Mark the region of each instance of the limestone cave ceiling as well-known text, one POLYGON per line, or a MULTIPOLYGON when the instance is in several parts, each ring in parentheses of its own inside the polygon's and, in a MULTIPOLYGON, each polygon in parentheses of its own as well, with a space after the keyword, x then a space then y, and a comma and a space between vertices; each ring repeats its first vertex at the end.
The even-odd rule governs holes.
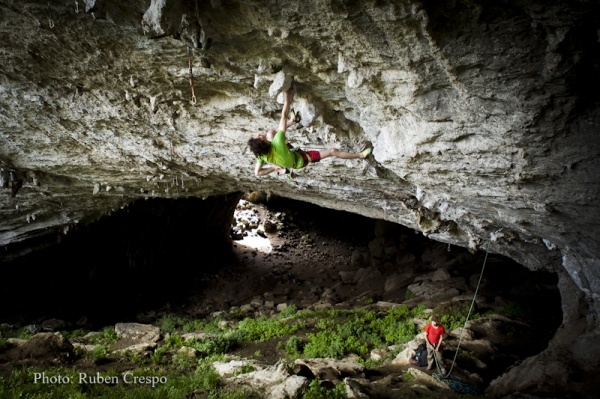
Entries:
POLYGON ((0 178, 2 259, 9 259, 58 239, 75 225, 92 221, 142 197, 204 197, 254 189, 403 224, 438 240, 476 249, 487 246, 532 268, 565 269, 591 302, 600 292, 598 204, 600 39, 599 6, 592 1, 394 1, 330 0, 302 1, 243 1, 127 0, 31 1, 1 0, 0 5, 0 178), (279 72, 294 75, 297 90, 293 106, 303 115, 301 125, 287 133, 290 142, 305 149, 334 147, 357 151, 372 143, 375 155, 364 161, 325 160, 300 172, 295 182, 277 177, 255 178, 254 159, 245 144, 251 135, 277 125, 281 106, 268 88, 279 72), (192 63, 196 103, 191 102, 188 50, 192 63))

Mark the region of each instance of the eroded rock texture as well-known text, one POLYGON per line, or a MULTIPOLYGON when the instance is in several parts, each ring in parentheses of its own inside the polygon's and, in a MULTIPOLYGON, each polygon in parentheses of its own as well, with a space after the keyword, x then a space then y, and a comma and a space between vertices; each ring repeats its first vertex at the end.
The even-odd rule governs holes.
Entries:
MULTIPOLYGON (((505 254, 533 269, 547 269, 560 273, 565 326, 544 354, 527 367, 574 354, 583 370, 599 364, 597 315, 600 310, 599 217, 598 196, 600 23, 598 2, 584 1, 352 1, 346 0, 278 1, 90 0, 70 2, 4 0, 0 2, 0 183, 1 215, 0 230, 1 258, 6 260, 51 243, 75 224, 90 222, 140 197, 204 197, 254 189, 396 222, 416 229, 436 240, 505 254), (297 93, 293 104, 303 117, 301 125, 287 134, 292 143, 307 149, 334 147, 357 151, 372 143, 376 149, 369 161, 326 160, 303 170, 295 181, 274 177, 254 178, 254 161, 245 144, 252 134, 277 125, 280 107, 269 88, 280 71, 294 76, 297 93), (191 101, 188 51, 191 55, 196 102, 191 101)), ((528 376, 517 369, 493 389, 500 394, 516 390, 528 376)), ((551 381, 565 368, 545 366, 534 378, 551 381)))

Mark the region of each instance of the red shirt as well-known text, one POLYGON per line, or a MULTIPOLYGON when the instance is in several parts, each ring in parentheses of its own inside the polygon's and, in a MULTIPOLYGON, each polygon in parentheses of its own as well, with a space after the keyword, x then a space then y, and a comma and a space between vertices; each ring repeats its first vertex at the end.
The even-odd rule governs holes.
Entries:
POLYGON ((440 340, 441 337, 445 334, 445 330, 439 323, 437 328, 433 327, 431 323, 425 326, 424 331, 426 332, 428 341, 433 344, 438 344, 440 340))

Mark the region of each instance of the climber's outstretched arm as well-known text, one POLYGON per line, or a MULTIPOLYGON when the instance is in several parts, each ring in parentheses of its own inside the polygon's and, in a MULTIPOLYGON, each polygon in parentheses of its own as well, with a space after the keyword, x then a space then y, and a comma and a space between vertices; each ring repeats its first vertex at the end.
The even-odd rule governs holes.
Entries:
POLYGON ((288 126, 288 115, 290 110, 290 106, 292 101, 293 94, 292 92, 293 88, 290 88, 285 94, 284 99, 284 103, 280 120, 279 129, 277 130, 281 130, 284 132, 287 130, 288 126))
POLYGON ((264 163, 260 162, 257 162, 255 166, 255 176, 259 177, 261 176, 265 176, 271 173, 276 172, 280 173, 285 171, 285 168, 277 167, 279 166, 268 167, 264 167, 264 163))

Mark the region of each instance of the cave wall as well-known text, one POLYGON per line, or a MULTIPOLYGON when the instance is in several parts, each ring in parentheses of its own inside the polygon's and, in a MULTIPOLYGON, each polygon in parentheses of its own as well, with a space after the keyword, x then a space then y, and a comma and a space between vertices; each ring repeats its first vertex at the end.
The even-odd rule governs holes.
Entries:
MULTIPOLYGON (((599 152, 600 9, 597 1, 499 1, 324 0, 279 2, 269 1, 129 1, 87 0, 76 3, 4 0, 0 2, 0 178, 0 258, 7 261, 56 242, 56 236, 116 211, 139 198, 199 198, 255 189, 403 224, 439 241, 504 254, 529 267, 564 273, 583 295, 578 299, 563 291, 566 320, 585 320, 585 334, 598 334, 600 305, 598 174, 599 152), (303 170, 294 182, 273 177, 254 178, 254 161, 245 144, 250 135, 278 124, 280 105, 269 89, 278 72, 294 75, 297 93, 293 104, 303 117, 300 127, 289 132, 291 143, 304 148, 340 148, 358 151, 371 143, 376 147, 372 159, 361 161, 326 160, 303 170), (191 101, 189 58, 193 68, 195 102, 191 101)), ((589 350, 585 368, 600 364, 598 353, 589 350)))

